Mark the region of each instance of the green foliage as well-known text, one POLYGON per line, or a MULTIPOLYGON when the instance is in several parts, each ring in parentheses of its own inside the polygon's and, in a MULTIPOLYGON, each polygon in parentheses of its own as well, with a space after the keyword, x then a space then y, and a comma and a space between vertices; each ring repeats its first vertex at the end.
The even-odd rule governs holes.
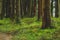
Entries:
POLYGON ((57 28, 51 29, 43 29, 39 28, 42 26, 42 21, 40 20, 41 21, 36 21, 36 20, 35 16, 34 18, 25 18, 21 19, 21 24, 19 24, 11 23, 10 19, 6 19, 0 20, 0 25, 1 23, 0 28, 0 32, 6 32, 4 33, 8 32, 12 32, 10 31, 15 32, 12 30, 16 30, 20 29, 17 34, 13 36, 12 40, 59 40, 60 38, 60 24, 59 26, 60 22, 60 18, 52 18, 52 24, 55 24, 53 26, 57 28))
POLYGON ((52 25, 56 26, 54 27, 59 27, 60 25, 60 18, 52 18, 52 25))

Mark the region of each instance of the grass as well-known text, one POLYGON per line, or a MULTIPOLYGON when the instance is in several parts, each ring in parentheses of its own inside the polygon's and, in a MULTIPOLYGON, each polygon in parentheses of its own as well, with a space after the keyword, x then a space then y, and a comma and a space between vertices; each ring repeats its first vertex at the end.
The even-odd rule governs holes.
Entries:
POLYGON ((0 20, 0 32, 6 32, 4 33, 9 32, 13 31, 12 32, 14 31, 12 30, 18 30, 19 29, 18 33, 17 34, 13 36, 12 40, 60 40, 60 18, 52 18, 52 25, 56 28, 52 29, 41 29, 42 21, 40 19, 39 23, 37 20, 36 22, 36 18, 23 18, 21 21, 20 19, 21 23, 22 24, 19 24, 11 23, 10 19, 6 19, 0 20))

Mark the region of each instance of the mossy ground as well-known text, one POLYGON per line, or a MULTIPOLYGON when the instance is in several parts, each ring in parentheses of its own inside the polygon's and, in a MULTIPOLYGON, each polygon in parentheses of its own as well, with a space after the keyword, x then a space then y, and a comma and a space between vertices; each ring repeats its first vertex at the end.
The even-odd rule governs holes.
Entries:
POLYGON ((8 33, 7 32, 13 32, 15 31, 18 30, 18 33, 14 35, 13 36, 12 40, 60 40, 60 18, 52 18, 52 27, 56 27, 51 29, 41 29, 41 26, 42 26, 42 20, 39 21, 37 21, 35 17, 34 18, 24 18, 20 20, 21 23, 17 24, 15 22, 11 22, 11 20, 7 18, 7 19, 0 20, 0 32, 8 33), (18 30, 19 29, 19 30, 18 30))

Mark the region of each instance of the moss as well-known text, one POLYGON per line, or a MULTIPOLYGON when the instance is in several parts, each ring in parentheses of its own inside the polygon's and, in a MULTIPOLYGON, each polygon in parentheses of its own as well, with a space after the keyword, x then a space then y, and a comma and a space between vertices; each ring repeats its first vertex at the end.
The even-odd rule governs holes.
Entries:
POLYGON ((21 19, 21 25, 20 24, 11 23, 10 19, 3 19, 3 20, 0 20, 0 23, 1 25, 0 25, 0 32, 5 32, 6 33, 6 32, 14 32, 15 30, 18 31, 18 33, 14 35, 13 36, 12 40, 59 40, 60 39, 60 36, 59 35, 60 35, 60 31, 57 31, 60 30, 60 19, 59 18, 52 18, 52 20, 54 20, 52 21, 52 24, 54 27, 57 27, 53 29, 41 29, 41 25, 42 25, 41 19, 40 22, 37 22, 35 18, 26 18, 26 19, 25 18, 21 19), (19 32, 18 29, 19 29, 19 32), (53 22, 53 21, 55 21, 53 22), (30 23, 31 22, 31 23, 30 23), (54 25, 53 24, 54 24, 54 25), (56 38, 56 39, 55 39, 56 38))

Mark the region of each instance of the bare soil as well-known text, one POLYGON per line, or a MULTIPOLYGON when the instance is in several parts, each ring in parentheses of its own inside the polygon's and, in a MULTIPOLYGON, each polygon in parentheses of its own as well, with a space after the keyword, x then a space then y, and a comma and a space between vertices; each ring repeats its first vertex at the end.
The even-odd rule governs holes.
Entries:
POLYGON ((0 33, 0 40, 11 40, 12 39, 12 35, 4 33, 0 33))

